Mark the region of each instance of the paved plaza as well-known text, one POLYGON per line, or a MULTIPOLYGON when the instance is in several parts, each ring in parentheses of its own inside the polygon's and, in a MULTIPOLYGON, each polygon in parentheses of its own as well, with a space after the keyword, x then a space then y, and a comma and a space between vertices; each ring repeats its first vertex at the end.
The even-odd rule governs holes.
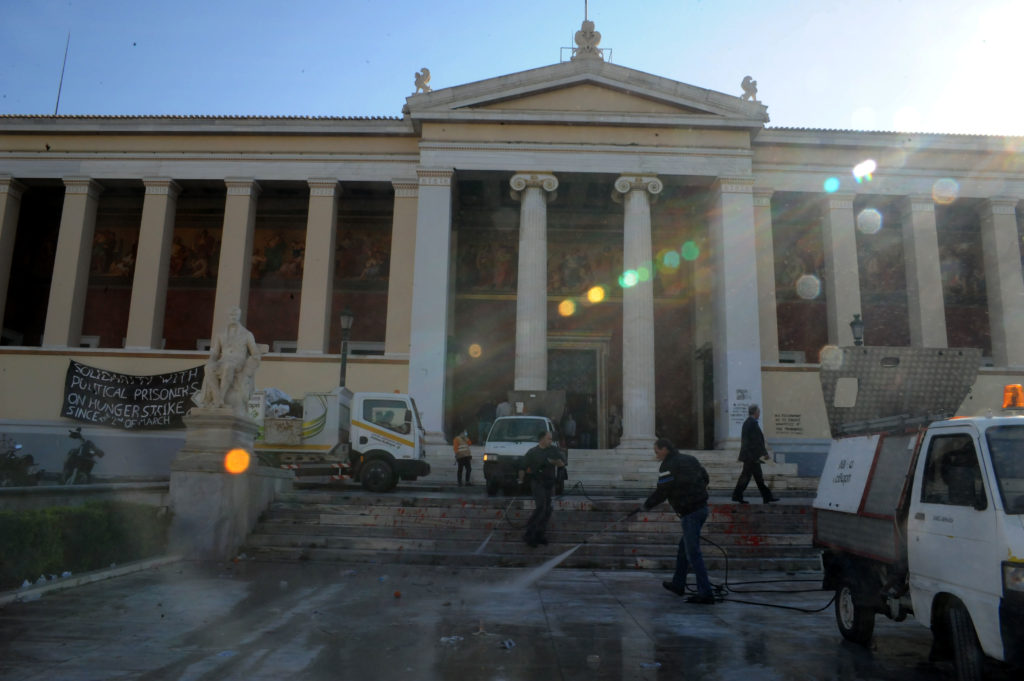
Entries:
MULTIPOLYGON (((739 602, 748 601, 817 611, 830 601, 814 574, 746 573, 729 575, 726 600, 712 606, 689 604, 660 587, 665 574, 640 571, 609 571, 430 567, 396 564, 269 563, 245 560, 224 564, 172 563, 0 606, 0 678, 11 681, 138 679, 199 680, 228 679, 391 680, 552 679, 865 680, 920 681, 950 678, 950 666, 927 662, 931 633, 915 622, 894 623, 878 617, 873 651, 844 642, 836 630, 831 606, 815 613, 739 602)), ((1013 672, 993 665, 991 679, 1012 679, 1013 672)), ((725 584, 725 573, 711 573, 715 584, 725 584)))

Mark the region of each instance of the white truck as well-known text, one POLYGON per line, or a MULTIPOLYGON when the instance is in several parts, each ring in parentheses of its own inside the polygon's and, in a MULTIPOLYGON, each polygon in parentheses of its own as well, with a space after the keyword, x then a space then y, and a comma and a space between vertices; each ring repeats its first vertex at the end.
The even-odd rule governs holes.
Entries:
POLYGON ((261 426, 255 446, 258 457, 294 471, 301 484, 325 484, 349 478, 359 481, 366 489, 376 492, 391 491, 400 480, 415 480, 430 473, 424 445, 424 432, 415 402, 409 394, 352 392, 344 387, 327 392, 307 393, 302 399, 302 418, 268 418, 265 392, 257 392, 250 404, 250 414, 261 426))
MULTIPOLYGON (((1024 415, 953 416, 972 386, 981 359, 978 350, 856 347, 832 349, 831 357, 822 359, 821 381, 833 439, 813 506, 814 544, 823 549, 823 588, 835 591, 835 620, 844 638, 867 646, 871 641, 876 613, 900 622, 910 614, 933 631, 932 660, 951 659, 959 681, 982 679, 986 656, 1018 666, 1024 665, 1024 415)), ((1024 407, 1020 386, 1009 387, 1004 407, 1024 407)))
MULTIPOLYGON (((561 445, 562 439, 555 420, 563 414, 565 405, 565 392, 560 390, 545 391, 509 391, 506 398, 513 407, 514 415, 497 418, 491 427, 484 443, 484 473, 487 494, 494 497, 500 489, 507 495, 530 491, 518 481, 524 455, 538 443, 539 433, 546 431, 552 433, 554 443, 560 446, 564 461, 568 462, 568 451, 561 445)), ((554 493, 559 496, 563 493, 568 471, 566 466, 558 469, 554 493)))

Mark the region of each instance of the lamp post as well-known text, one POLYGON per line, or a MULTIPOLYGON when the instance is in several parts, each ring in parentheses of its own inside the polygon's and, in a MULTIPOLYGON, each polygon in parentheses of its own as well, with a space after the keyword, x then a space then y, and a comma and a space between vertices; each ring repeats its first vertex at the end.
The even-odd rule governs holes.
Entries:
POLYGON ((849 323, 854 341, 854 346, 862 346, 863 344, 864 329, 865 325, 861 318, 860 314, 853 314, 853 320, 849 323))
POLYGON ((346 382, 347 355, 348 353, 348 343, 350 339, 350 334, 354 321, 354 314, 349 306, 346 305, 340 316, 340 321, 342 333, 341 354, 340 381, 340 386, 345 388, 346 382))

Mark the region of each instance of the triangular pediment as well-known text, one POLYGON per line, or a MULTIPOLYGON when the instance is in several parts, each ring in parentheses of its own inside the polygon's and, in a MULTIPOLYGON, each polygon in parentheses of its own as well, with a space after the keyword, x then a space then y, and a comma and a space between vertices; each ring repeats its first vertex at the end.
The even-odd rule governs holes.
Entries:
POLYGON ((598 60, 563 63, 467 84, 414 95, 407 98, 406 111, 414 121, 439 120, 506 120, 546 122, 646 125, 700 125, 742 128, 761 128, 768 120, 766 107, 759 102, 745 101, 739 97, 698 87, 598 60))
POLYGON ((707 112, 673 102, 667 102, 613 89, 606 86, 589 83, 581 83, 484 104, 471 107, 492 110, 570 112, 594 112, 634 114, 706 114, 707 112))

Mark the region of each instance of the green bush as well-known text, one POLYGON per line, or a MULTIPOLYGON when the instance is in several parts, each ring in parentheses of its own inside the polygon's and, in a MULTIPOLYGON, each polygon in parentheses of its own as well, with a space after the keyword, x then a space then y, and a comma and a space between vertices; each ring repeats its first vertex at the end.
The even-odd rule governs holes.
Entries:
POLYGON ((170 515, 158 508, 140 504, 108 501, 90 503, 77 507, 54 507, 41 510, 0 512, 0 589, 20 586, 26 578, 33 582, 43 575, 59 575, 65 571, 76 573, 160 554, 165 552, 170 515))

